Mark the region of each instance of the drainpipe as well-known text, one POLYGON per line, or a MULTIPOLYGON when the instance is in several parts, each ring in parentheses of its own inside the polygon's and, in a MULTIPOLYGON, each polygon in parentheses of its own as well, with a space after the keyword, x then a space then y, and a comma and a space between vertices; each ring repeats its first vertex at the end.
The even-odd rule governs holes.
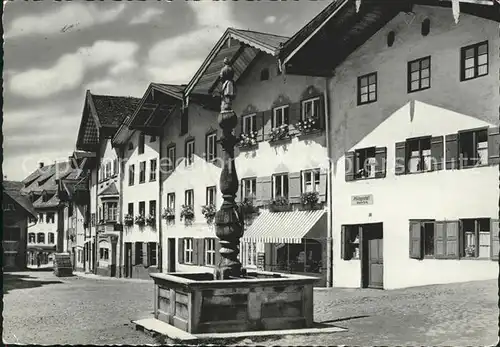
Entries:
POLYGON ((327 179, 327 208, 328 212, 327 225, 327 280, 326 278, 327 287, 333 287, 333 248, 332 241, 333 243, 332 222, 333 215, 332 196, 332 176, 333 172, 332 167, 332 159, 330 141, 329 96, 329 91, 328 76, 323 79, 325 83, 324 94, 324 104, 326 145, 327 149, 328 162, 327 179))
POLYGON ((162 159, 162 150, 163 130, 158 137, 158 143, 159 147, 158 151, 159 155, 158 166, 157 164, 158 169, 158 173, 157 177, 159 185, 159 194, 157 207, 158 209, 156 220, 158 223, 158 231, 159 239, 157 251, 157 264, 158 272, 162 273, 163 265, 162 267, 163 259, 163 244, 162 239, 163 241, 162 221, 161 217, 162 209, 162 196, 163 192, 162 185, 162 165, 161 167, 162 159))
POLYGON ((118 277, 123 277, 122 269, 123 267, 123 244, 124 246, 123 237, 123 217, 124 213, 123 190, 124 166, 124 147, 118 147, 119 159, 118 157, 119 165, 119 171, 118 175, 119 179, 119 198, 120 210, 119 221, 121 225, 119 236, 119 244, 118 277))

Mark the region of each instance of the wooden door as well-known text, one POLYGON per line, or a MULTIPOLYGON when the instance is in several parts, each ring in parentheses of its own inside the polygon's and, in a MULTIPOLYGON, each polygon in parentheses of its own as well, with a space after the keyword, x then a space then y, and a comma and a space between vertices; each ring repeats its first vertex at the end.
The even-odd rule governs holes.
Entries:
POLYGON ((174 238, 169 238, 168 241, 168 272, 175 272, 176 270, 176 239, 174 238))
POLYGON ((365 263, 367 267, 367 287, 372 288, 383 289, 383 239, 382 224, 375 224, 371 225, 363 226, 363 237, 366 241, 365 248, 366 246, 366 261, 365 263))

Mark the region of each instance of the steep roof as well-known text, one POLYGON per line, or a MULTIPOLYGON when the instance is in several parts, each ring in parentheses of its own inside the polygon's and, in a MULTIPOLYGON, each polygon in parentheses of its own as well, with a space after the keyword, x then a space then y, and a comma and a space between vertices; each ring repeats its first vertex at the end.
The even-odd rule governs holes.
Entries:
POLYGON ((21 191, 24 185, 22 182, 14 181, 2 181, 2 185, 4 193, 6 194, 15 201, 33 217, 36 218, 36 212, 28 197, 22 194, 21 191))
POLYGON ((49 208, 56 207, 60 204, 60 200, 57 195, 58 194, 53 194, 47 201, 43 201, 43 195, 38 198, 33 204, 33 207, 36 208, 49 208))
POLYGON ((140 100, 140 98, 105 95, 101 95, 91 94, 92 99, 101 125, 106 126, 118 127, 126 117, 134 112, 140 100))
POLYGON ((155 83, 151 83, 151 84, 154 88, 158 90, 177 97, 182 100, 183 94, 183 93, 187 85, 185 84, 177 85, 171 84, 155 83))
POLYGON ((119 195, 118 189, 117 188, 114 182, 113 182, 108 186, 100 193, 99 192, 99 196, 112 196, 119 195))
MULTIPOLYGON (((60 162, 39 168, 35 171, 39 173, 36 179, 27 186, 24 185, 31 181, 23 180, 23 186, 21 189, 22 194, 27 195, 31 193, 35 193, 40 194, 44 191, 51 194, 57 192, 58 188, 57 180, 68 177, 74 177, 79 173, 79 169, 72 168, 70 161, 60 162)), ((27 177, 33 176, 37 176, 32 173, 27 177)))

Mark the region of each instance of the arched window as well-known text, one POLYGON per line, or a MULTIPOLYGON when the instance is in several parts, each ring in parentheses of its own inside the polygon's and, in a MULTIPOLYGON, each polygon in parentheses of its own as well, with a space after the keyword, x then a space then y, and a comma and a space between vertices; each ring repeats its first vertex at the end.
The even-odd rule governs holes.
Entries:
POLYGON ((267 68, 265 68, 261 70, 260 80, 262 81, 270 79, 269 78, 269 69, 267 68))
POLYGON ((54 244, 55 242, 55 234, 51 232, 49 232, 48 235, 48 243, 50 244, 54 244))
POLYGON ((37 243, 45 243, 45 234, 42 232, 41 232, 37 234, 37 243))
POLYGON ((29 243, 35 243, 36 241, 36 237, 35 233, 29 233, 28 240, 29 243))

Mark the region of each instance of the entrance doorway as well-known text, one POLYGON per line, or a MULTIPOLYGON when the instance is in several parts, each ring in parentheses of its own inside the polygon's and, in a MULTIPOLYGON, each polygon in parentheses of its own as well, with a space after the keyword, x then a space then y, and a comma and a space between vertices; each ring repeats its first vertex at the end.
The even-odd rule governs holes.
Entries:
POLYGON ((169 238, 168 241, 168 272, 175 272, 176 270, 176 261, 175 257, 176 251, 176 239, 174 238, 169 238))
POLYGON ((383 276, 383 223, 375 223, 373 224, 364 224, 360 226, 361 232, 361 269, 362 275, 361 283, 363 288, 369 287, 367 288, 384 289, 383 276))

